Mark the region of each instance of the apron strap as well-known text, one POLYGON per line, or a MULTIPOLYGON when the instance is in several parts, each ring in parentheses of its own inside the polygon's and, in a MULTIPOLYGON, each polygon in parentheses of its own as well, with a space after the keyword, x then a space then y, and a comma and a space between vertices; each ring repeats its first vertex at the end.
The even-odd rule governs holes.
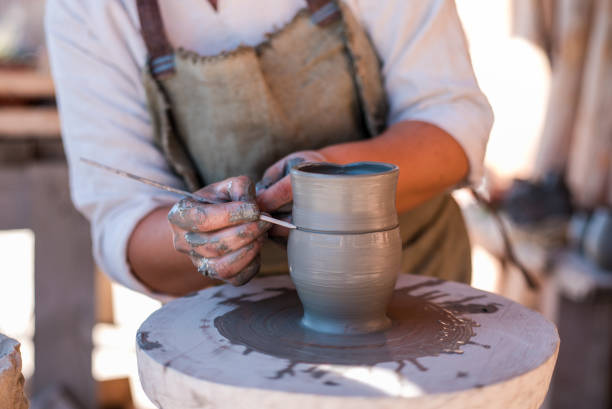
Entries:
MULTIPOLYGON (((152 75, 157 78, 173 74, 175 73, 174 52, 172 46, 167 37, 164 26, 159 7, 158 0, 137 0, 137 7, 142 33, 149 56, 148 62, 152 75)), ((341 17, 341 12, 335 0, 307 0, 308 7, 311 13, 311 20, 316 24, 320 26, 325 26, 332 23, 341 17)), ((216 0, 212 6, 216 8, 216 0)))
POLYGON ((157 0, 137 0, 137 7, 142 33, 148 54, 148 62, 152 76, 158 78, 169 75, 174 74, 175 70, 174 51, 167 37, 157 0))
POLYGON ((311 13, 311 21, 316 24, 320 26, 325 26, 330 24, 337 20, 341 17, 340 9, 335 0, 307 0, 308 7, 311 13))

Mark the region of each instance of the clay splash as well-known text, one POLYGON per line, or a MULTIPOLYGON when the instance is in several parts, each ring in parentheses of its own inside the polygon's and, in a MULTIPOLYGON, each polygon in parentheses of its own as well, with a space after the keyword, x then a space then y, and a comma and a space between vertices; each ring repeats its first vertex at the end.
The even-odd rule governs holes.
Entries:
POLYGON ((149 332, 147 331, 142 331, 137 332, 137 342, 140 347, 142 349, 147 351, 159 348, 163 347, 162 346, 158 341, 150 340, 149 337, 149 332))
POLYGON ((298 363, 329 364, 373 365, 384 362, 397 362, 396 371, 401 371, 408 362, 424 372, 428 369, 419 362, 420 358, 437 356, 441 354, 462 354, 461 348, 467 344, 480 345, 470 340, 475 336, 474 328, 478 327, 478 323, 463 314, 494 313, 500 308, 496 303, 480 304, 473 302, 479 297, 472 297, 441 302, 434 301, 448 295, 435 289, 415 296, 414 290, 441 284, 441 280, 430 280, 416 285, 395 290, 387 312, 392 321, 392 326, 384 332, 354 335, 327 334, 311 330, 300 324, 303 311, 295 290, 284 288, 266 289, 270 291, 279 291, 278 295, 254 302, 247 299, 252 295, 248 294, 222 301, 222 305, 236 305, 235 309, 215 318, 214 324, 218 331, 233 344, 244 346, 249 352, 254 351, 288 360, 288 366, 270 375, 270 379, 279 379, 285 376, 293 376, 295 367, 298 363))

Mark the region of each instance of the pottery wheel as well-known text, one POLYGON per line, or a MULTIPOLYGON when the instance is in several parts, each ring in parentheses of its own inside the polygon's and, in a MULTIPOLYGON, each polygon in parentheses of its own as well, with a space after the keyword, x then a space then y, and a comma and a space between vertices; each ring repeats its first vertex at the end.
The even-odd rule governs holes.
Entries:
POLYGON ((466 285, 410 275, 400 275, 388 313, 394 325, 386 331, 365 335, 334 335, 315 332, 300 326, 302 308, 290 278, 282 276, 257 279, 243 287, 224 286, 207 289, 169 303, 151 315, 142 325, 137 334, 137 353, 140 376, 145 392, 158 407, 166 409, 205 408, 379 408, 537 408, 544 400, 557 356, 559 340, 555 326, 537 313, 499 296, 474 289, 466 285))

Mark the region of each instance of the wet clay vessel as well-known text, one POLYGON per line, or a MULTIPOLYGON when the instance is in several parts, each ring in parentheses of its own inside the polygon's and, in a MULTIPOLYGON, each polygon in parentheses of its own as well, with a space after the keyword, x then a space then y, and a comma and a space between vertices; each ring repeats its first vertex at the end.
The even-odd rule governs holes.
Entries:
POLYGON ((291 169, 291 180, 293 192, 293 223, 299 228, 291 231, 288 244, 288 252, 290 273, 305 311, 301 323, 306 327, 316 331, 335 334, 360 334, 384 330, 392 324, 386 312, 397 278, 401 261, 401 242, 395 205, 396 187, 399 170, 395 165, 372 162, 360 162, 342 166, 326 163, 303 163, 291 169))

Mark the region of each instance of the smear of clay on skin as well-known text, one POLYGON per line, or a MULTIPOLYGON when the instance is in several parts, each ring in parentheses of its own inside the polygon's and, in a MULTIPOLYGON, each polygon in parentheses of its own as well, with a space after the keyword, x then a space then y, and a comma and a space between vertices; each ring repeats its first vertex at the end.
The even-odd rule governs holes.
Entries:
POLYGON ((391 328, 382 332, 356 335, 340 335, 320 333, 303 327, 300 323, 303 310, 295 291, 287 288, 267 289, 281 292, 276 296, 256 301, 248 301, 251 293, 221 301, 222 305, 237 305, 236 309, 216 318, 214 324, 218 331, 232 343, 269 355, 288 360, 290 364, 270 377, 276 379, 294 375, 294 368, 297 363, 371 365, 383 362, 397 362, 399 372, 408 362, 422 371, 428 370, 418 362, 419 358, 437 356, 441 354, 462 354, 462 345, 477 344, 470 341, 475 334, 474 329, 479 324, 462 314, 491 313, 498 311, 499 303, 479 304, 472 301, 483 296, 440 302, 433 301, 448 295, 436 290, 413 296, 415 289, 442 284, 441 280, 431 280, 417 285, 396 290, 387 312, 393 323, 391 328))
POLYGON ((244 203, 239 205, 236 209, 232 210, 229 217, 229 222, 231 223, 243 221, 244 222, 257 220, 259 215, 258 210, 255 204, 249 203, 244 203))

